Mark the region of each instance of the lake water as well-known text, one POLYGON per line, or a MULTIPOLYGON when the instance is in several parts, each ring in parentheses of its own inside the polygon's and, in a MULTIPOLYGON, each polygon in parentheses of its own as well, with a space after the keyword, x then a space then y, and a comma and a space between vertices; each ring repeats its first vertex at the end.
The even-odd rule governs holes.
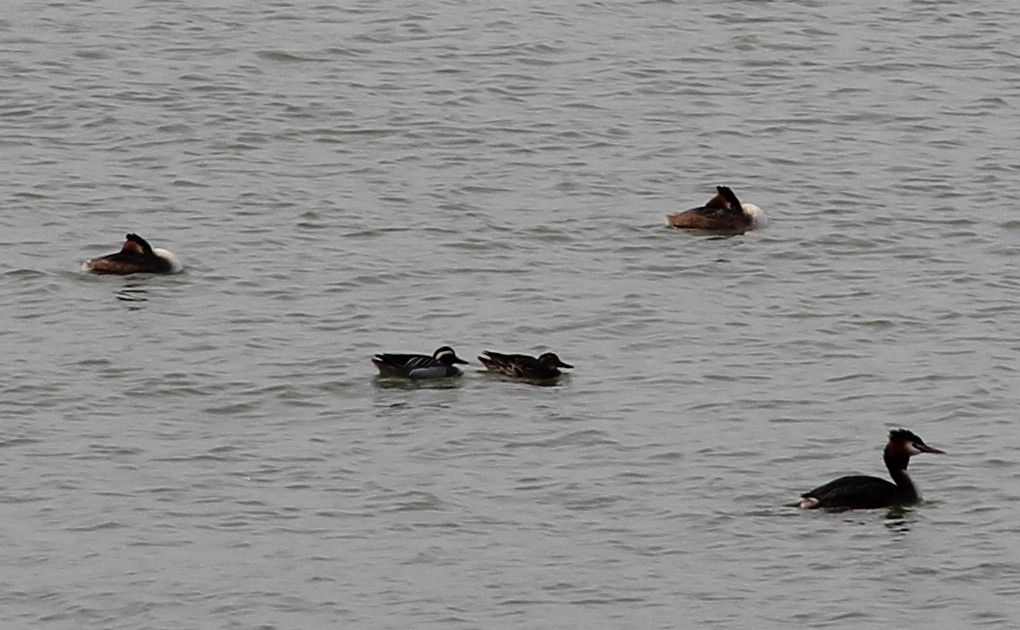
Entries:
POLYGON ((1020 17, 1014 2, 912 1, 883 6, 862 2, 392 3, 99 2, 10 3, 0 19, 0 240, 0 350, 0 626, 7 628, 507 628, 1020 627, 1020 432, 1015 430, 1020 360, 1020 17), (880 453, 889 429, 903 426, 949 454, 918 457, 910 469, 928 501, 909 510, 820 513, 783 507, 809 488, 851 471, 885 476, 880 453), (723 184, 767 212, 769 228, 732 239, 668 230, 662 215, 702 204, 723 184), (374 379, 374 352, 430 352, 446 343, 473 362, 460 382, 403 386, 374 379), (187 269, 177 276, 96 277, 81 272, 80 261, 116 250, 129 230, 178 253, 187 269), (577 368, 554 388, 486 378, 473 357, 484 350, 556 353, 577 368))

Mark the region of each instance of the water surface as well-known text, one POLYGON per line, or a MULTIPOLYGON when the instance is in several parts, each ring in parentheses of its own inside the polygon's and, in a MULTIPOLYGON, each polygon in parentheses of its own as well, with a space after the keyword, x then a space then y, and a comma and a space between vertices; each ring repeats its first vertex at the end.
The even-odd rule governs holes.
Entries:
POLYGON ((947 627, 1015 627, 1020 563, 1016 410, 1020 319, 1020 219, 1017 14, 1011 3, 913 2, 898 5, 732 2, 694 8, 683 3, 361 3, 341 7, 284 1, 262 7, 236 1, 197 6, 179 2, 13 4, 0 22, 0 103, 3 365, 0 381, 1 620, 8 627, 201 628, 907 627, 933 621, 947 627), (910 469, 929 501, 910 510, 825 514, 783 507, 804 491, 849 471, 883 475, 880 452, 889 428, 907 426, 949 455, 918 458, 910 469), (446 343, 470 359, 483 350, 557 354, 577 368, 555 388, 510 383, 479 374, 477 362, 458 383, 397 387, 375 380, 369 358, 379 351, 429 352, 446 343), (668 230, 662 215, 704 203, 721 183, 766 210, 767 230, 725 240, 668 230), (80 261, 115 250, 128 230, 179 253, 188 269, 173 277, 93 277, 79 271, 80 261))

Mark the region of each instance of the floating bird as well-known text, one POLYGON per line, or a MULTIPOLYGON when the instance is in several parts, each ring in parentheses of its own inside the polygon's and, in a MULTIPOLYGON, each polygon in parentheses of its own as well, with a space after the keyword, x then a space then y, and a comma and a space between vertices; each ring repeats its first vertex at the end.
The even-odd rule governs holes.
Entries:
POLYGON ((884 450, 883 459, 895 484, 874 476, 857 475, 841 477, 802 495, 801 500, 794 505, 802 508, 867 509, 911 505, 919 502, 921 498, 916 487, 907 473, 910 457, 922 453, 944 454, 944 451, 926 445, 920 437, 908 430, 897 429, 890 431, 889 440, 884 450))
POLYGON ((166 249, 158 248, 153 249, 146 240, 134 233, 128 233, 120 252, 92 259, 83 263, 83 268, 94 273, 124 275, 139 273, 175 273, 181 270, 182 266, 176 255, 166 249))
POLYGON ((467 364, 468 362, 457 357, 453 349, 447 346, 443 346, 435 351, 432 356, 413 354, 385 353, 376 355, 372 360, 378 369, 381 376, 418 379, 454 377, 459 376, 463 373, 453 364, 467 364))
POLYGON ((717 186, 718 193, 702 207, 666 215, 666 222, 668 226, 687 229, 699 229, 740 233, 765 227, 767 223, 765 215, 759 206, 749 203, 741 203, 729 187, 717 186))
POLYGON ((555 353, 549 352, 543 354, 536 358, 531 356, 520 354, 503 354, 489 351, 485 351, 483 356, 478 357, 480 362, 491 372, 520 379, 542 381, 554 379, 560 376, 562 372, 557 368, 573 368, 573 366, 562 361, 555 353))

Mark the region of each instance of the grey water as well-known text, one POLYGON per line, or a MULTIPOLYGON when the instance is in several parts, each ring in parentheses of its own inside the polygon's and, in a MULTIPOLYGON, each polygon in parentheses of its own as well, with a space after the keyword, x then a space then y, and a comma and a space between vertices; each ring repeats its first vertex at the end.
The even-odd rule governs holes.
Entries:
POLYGON ((0 19, 0 366, 0 628, 507 628, 1020 627, 1020 387, 1020 12, 1007 0, 866 2, 296 2, 95 1, 6 4, 0 19), (888 430, 907 427, 949 454, 917 457, 910 468, 927 501, 909 509, 828 513, 787 508, 801 493, 847 472, 886 475, 880 455, 888 430), (767 213, 769 227, 729 239, 669 230, 662 216, 709 200, 720 184, 767 213), (369 358, 376 352, 430 352, 447 343, 473 362, 459 381, 416 385, 378 381, 369 358), (99 277, 81 272, 82 260, 115 251, 128 231, 178 253, 186 270, 174 276, 99 277), (576 368, 553 388, 488 378, 474 359, 482 351, 557 353, 576 368))

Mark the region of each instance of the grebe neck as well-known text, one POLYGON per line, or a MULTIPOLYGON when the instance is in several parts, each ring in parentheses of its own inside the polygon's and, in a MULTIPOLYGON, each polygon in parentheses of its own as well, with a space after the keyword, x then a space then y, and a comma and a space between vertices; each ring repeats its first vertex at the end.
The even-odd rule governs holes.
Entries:
POLYGON ((909 456, 907 456, 886 452, 884 455, 884 460, 889 472, 899 491, 903 498, 911 502, 916 502, 919 497, 917 489, 907 472, 907 468, 909 463, 909 456))

